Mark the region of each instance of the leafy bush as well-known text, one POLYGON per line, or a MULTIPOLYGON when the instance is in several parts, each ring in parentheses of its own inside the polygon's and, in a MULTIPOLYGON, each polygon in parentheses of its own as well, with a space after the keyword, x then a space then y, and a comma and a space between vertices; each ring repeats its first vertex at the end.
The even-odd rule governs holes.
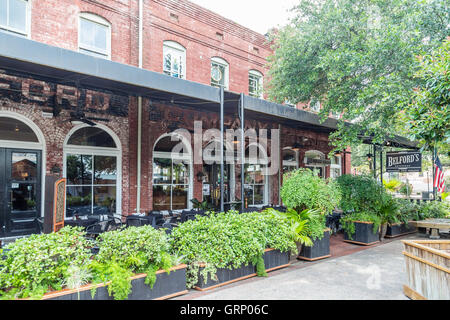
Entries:
POLYGON ((341 196, 340 207, 344 212, 363 212, 367 211, 375 213, 379 213, 383 204, 382 194, 386 192, 383 187, 379 185, 373 177, 366 175, 348 175, 343 175, 337 178, 336 181, 340 187, 342 198, 341 196))
POLYGON ((413 191, 413 187, 412 184, 402 183, 400 187, 399 188, 399 192, 403 195, 411 195, 413 191))
POLYGON ((418 216, 419 214, 419 219, 422 220, 432 218, 450 218, 450 205, 448 202, 442 201, 429 201, 423 203, 419 205, 419 211, 418 216))
POLYGON ((363 212, 357 212, 345 215, 341 218, 340 222, 344 231, 349 237, 350 239, 354 239, 352 237, 355 232, 355 226, 354 221, 368 222, 373 223, 373 233, 376 233, 379 229, 383 220, 377 215, 372 212, 367 212, 361 211, 363 212))
POLYGON ((131 291, 131 281, 129 278, 135 273, 147 273, 146 283, 153 287, 156 280, 156 271, 164 268, 168 273, 173 264, 172 258, 169 254, 169 243, 166 234, 164 230, 157 230, 150 226, 145 226, 141 227, 131 227, 121 230, 113 231, 104 233, 99 236, 99 244, 100 250, 89 267, 94 271, 94 283, 112 281, 108 288, 109 294, 113 294, 115 299, 120 300, 126 299, 131 291))
POLYGON ((383 180, 383 184, 386 190, 392 193, 396 192, 401 186, 402 184, 402 182, 396 179, 392 179, 389 181, 383 180))
POLYGON ((0 250, 0 256, 4 255, 4 260, 0 262, 0 295, 4 298, 8 299, 32 297, 33 298, 41 298, 47 291, 54 290, 61 290, 69 269, 75 267, 83 269, 89 264, 90 254, 90 244, 84 236, 85 234, 80 227, 76 228, 68 226, 56 233, 33 235, 29 237, 19 239, 12 243, 6 246, 6 250, 0 250))
POLYGON ((239 214, 233 210, 226 213, 211 213, 207 216, 201 217, 185 222, 172 231, 170 242, 173 253, 184 257, 184 262, 188 264, 187 275, 187 286, 192 287, 198 280, 198 272, 200 263, 207 264, 202 273, 206 283, 209 274, 215 280, 217 268, 236 268, 253 263, 258 266, 257 270, 259 275, 264 275, 264 265, 261 260, 266 248, 274 248, 284 252, 297 250, 293 235, 289 224, 282 218, 276 214, 267 211, 262 213, 254 212, 239 214))
POLYGON ((284 204, 286 206, 300 212, 306 209, 317 209, 321 214, 325 215, 331 213, 334 208, 338 205, 341 198, 339 187, 333 180, 325 180, 317 176, 314 172, 309 169, 300 169, 287 173, 284 175, 283 184, 280 194, 284 204))

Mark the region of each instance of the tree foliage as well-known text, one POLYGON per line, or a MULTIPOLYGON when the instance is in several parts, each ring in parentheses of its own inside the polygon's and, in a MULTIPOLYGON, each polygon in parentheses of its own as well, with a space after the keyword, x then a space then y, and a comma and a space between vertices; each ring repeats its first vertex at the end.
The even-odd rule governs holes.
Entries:
POLYGON ((281 29, 275 36, 275 52, 269 60, 271 69, 269 73, 270 79, 268 90, 270 98, 279 102, 288 100, 292 103, 305 102, 317 99, 322 102, 321 114, 324 120, 331 112, 342 114, 342 121, 338 123, 339 130, 332 134, 334 145, 339 148, 358 142, 360 134, 373 136, 376 142, 380 142, 387 135, 400 132, 404 126, 399 111, 408 106, 413 90, 422 81, 414 76, 418 65, 415 57, 430 52, 448 35, 450 23, 449 13, 450 5, 446 0, 301 0, 299 5, 295 8, 296 16, 289 25, 281 29), (355 126, 349 126, 344 122, 352 122, 355 126))

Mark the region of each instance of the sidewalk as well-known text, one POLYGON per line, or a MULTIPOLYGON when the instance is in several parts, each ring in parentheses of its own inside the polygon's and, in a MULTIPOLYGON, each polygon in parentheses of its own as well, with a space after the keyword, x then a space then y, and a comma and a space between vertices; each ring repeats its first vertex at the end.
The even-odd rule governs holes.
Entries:
MULTIPOLYGON (((369 248, 361 246, 346 244, 335 246, 335 255, 331 258, 313 263, 307 262, 293 262, 289 268, 272 272, 267 278, 253 278, 239 282, 210 291, 204 292, 191 291, 188 295, 177 298, 181 300, 300 300, 308 299, 319 300, 407 300, 402 291, 402 286, 406 280, 404 259, 402 254, 403 246, 401 239, 411 239, 422 238, 417 234, 394 240, 369 248)), ((334 241, 340 241, 336 237, 334 241)))

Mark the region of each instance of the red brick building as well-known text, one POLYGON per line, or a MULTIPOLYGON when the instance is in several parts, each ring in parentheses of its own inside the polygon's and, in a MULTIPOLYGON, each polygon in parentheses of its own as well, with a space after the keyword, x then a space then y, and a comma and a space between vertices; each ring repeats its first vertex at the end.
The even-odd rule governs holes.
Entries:
MULTIPOLYGON (((194 121, 202 121, 202 133, 221 126, 216 95, 225 89, 224 129, 239 129, 239 93, 249 96, 245 114, 245 129, 263 130, 280 129, 280 164, 284 171, 307 166, 318 169, 323 178, 350 172, 350 154, 338 154, 329 160, 328 134, 336 127, 334 119, 320 125, 316 115, 290 107, 272 104, 259 99, 263 96, 264 77, 267 73, 266 58, 272 53, 266 37, 185 0, 76 0, 2 0, 0 4, 0 160, 0 185, 8 185, 0 194, 0 236, 11 236, 30 232, 34 218, 43 214, 44 202, 45 176, 52 175, 67 178, 66 216, 112 214, 128 215, 138 211, 187 209, 192 207, 190 199, 206 200, 216 205, 222 200, 232 206, 240 201, 242 172, 240 164, 225 165, 225 194, 217 193, 220 180, 217 164, 193 163, 194 142, 186 143, 193 151, 181 154, 179 164, 167 148, 173 144, 167 137, 178 128, 194 134, 194 121)), ((256 161, 245 166, 245 204, 251 206, 275 205, 280 203, 279 194, 282 173, 266 176, 261 174, 270 163, 256 161)), ((269 150, 273 142, 269 135, 267 146, 269 150)), ((201 146, 207 149, 208 140, 201 146)))

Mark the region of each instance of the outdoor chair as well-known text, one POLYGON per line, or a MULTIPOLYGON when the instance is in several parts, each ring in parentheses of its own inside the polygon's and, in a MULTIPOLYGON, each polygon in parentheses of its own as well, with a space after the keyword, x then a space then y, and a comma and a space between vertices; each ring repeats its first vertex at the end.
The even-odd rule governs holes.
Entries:
POLYGON ((105 232, 108 231, 108 226, 110 226, 110 222, 113 220, 105 220, 93 224, 86 227, 86 237, 94 239, 98 237, 100 234, 105 232))
POLYGON ((40 217, 35 219, 37 227, 37 231, 40 233, 43 233, 44 219, 40 217))
POLYGON ((129 227, 140 227, 146 225, 148 225, 148 219, 140 218, 142 217, 132 216, 128 216, 126 220, 126 226, 129 227))

